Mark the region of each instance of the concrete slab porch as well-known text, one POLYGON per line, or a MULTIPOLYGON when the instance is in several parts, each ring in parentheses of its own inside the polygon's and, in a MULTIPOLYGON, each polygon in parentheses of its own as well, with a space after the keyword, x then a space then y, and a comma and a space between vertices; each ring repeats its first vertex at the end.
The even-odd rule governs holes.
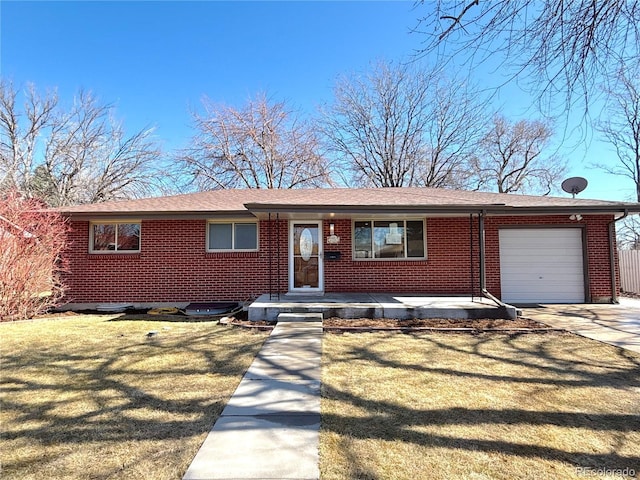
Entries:
POLYGON ((392 318, 396 319, 435 318, 467 319, 488 318, 497 318, 512 319, 517 317, 517 308, 510 306, 500 306, 488 299, 481 297, 459 296, 443 296, 408 294, 376 293, 326 293, 322 295, 281 294, 279 299, 268 294, 262 295, 248 307, 248 319, 254 321, 275 321, 280 313, 321 313, 324 318, 334 317, 345 318, 392 318))

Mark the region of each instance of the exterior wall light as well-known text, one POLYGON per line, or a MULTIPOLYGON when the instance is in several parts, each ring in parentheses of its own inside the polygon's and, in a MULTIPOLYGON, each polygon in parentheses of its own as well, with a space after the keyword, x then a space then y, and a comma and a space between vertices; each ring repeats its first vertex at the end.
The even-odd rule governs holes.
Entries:
POLYGON ((327 243, 330 244, 338 244, 340 240, 340 237, 336 236, 335 233, 335 225, 334 223, 330 223, 329 227, 329 231, 330 235, 327 238, 327 243))

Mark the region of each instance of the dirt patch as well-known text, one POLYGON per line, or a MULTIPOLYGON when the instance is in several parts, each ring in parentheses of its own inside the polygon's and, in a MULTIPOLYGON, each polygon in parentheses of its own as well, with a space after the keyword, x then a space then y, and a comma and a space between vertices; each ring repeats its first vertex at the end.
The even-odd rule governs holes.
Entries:
POLYGON ((52 311, 47 313, 44 313, 32 318, 36 319, 45 318, 55 318, 74 317, 83 315, 84 314, 79 312, 73 311, 52 311))
POLYGON ((277 322, 259 321, 250 321, 246 319, 235 317, 231 317, 228 323, 230 325, 242 327, 247 328, 257 328, 261 330, 270 330, 274 328, 277 322))
MULTIPOLYGON (((408 332, 430 331, 472 332, 495 331, 525 331, 538 332, 552 330, 556 330, 540 322, 522 318, 514 320, 490 319, 417 319, 404 320, 383 318, 379 319, 362 318, 354 319, 346 319, 334 317, 323 320, 323 327, 325 331, 332 332, 399 331, 408 332)), ((271 330, 277 322, 259 321, 250 321, 245 318, 232 317, 228 324, 246 328, 257 328, 263 330, 271 330)))
POLYGON ((640 299, 640 294, 631 292, 622 292, 621 295, 622 297, 626 297, 634 299, 640 299))
POLYGON ((367 318, 351 319, 334 318, 323 320, 324 328, 330 330, 380 330, 443 330, 462 331, 466 330, 481 331, 506 330, 504 331, 525 330, 537 331, 548 330, 549 326, 537 321, 521 318, 513 320, 495 319, 415 319, 408 320, 388 319, 371 319, 367 318))

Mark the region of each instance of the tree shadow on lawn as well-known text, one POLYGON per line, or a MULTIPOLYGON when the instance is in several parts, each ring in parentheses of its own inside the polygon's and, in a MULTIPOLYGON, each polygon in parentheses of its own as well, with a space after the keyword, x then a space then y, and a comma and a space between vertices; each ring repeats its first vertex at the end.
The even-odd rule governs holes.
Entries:
MULTIPOLYGON (((98 345, 87 342, 86 349, 22 349, 18 352, 3 354, 0 406, 7 421, 2 436, 4 442, 26 443, 44 448, 37 462, 45 462, 49 445, 64 450, 85 448, 89 443, 104 448, 125 442, 174 440, 178 442, 206 433, 214 423, 266 337, 245 332, 229 335, 230 329, 218 327, 207 330, 172 336, 168 332, 163 338, 145 339, 139 335, 132 338, 123 335, 120 345, 105 351, 98 345)), ((23 459, 3 460, 5 473, 16 472, 35 460, 23 459)), ((131 458, 135 458, 136 452, 131 452, 131 458)))
POLYGON ((389 336, 367 337, 366 341, 350 344, 343 356, 324 359, 328 369, 333 362, 361 362, 372 367, 369 387, 355 393, 352 384, 369 382, 366 378, 352 377, 349 383, 322 384, 322 397, 347 408, 323 409, 322 430, 339 434, 343 438, 404 442, 422 446, 460 449, 472 452, 498 453, 525 458, 558 461, 577 467, 596 469, 618 469, 627 467, 640 472, 640 455, 618 454, 612 444, 608 452, 595 452, 589 444, 555 445, 537 445, 533 442, 525 443, 509 435, 499 438, 477 433, 485 426, 490 425, 512 428, 555 426, 595 435, 604 434, 623 437, 636 434, 640 429, 640 357, 630 352, 581 339, 562 348, 562 342, 578 337, 565 334, 540 335, 540 341, 521 341, 531 337, 524 335, 481 335, 468 338, 467 342, 449 341, 462 336, 452 335, 429 335, 411 336, 421 351, 421 362, 404 356, 401 348, 389 354, 383 346, 389 336), (474 406, 472 401, 465 406, 465 389, 459 390, 458 406, 430 409, 393 398, 391 394, 375 392, 378 384, 393 378, 393 371, 419 376, 427 392, 439 382, 461 382, 467 379, 483 389, 502 388, 504 393, 505 383, 524 391, 563 391, 575 389, 575 402, 562 411, 555 410, 553 405, 537 402, 533 393, 525 408, 518 408, 511 399, 502 405, 496 400, 495 408, 474 406), (610 398, 625 392, 635 391, 636 403, 628 413, 617 413, 614 405, 609 412, 595 412, 589 403, 582 403, 580 393, 592 387, 606 389, 610 398), (476 438, 458 437, 448 432, 466 426, 475 427, 476 438), (610 357, 600 362, 597 352, 609 349, 610 357), (439 361, 445 355, 456 356, 457 361, 439 361), (359 413, 354 415, 342 414, 352 407, 359 413))

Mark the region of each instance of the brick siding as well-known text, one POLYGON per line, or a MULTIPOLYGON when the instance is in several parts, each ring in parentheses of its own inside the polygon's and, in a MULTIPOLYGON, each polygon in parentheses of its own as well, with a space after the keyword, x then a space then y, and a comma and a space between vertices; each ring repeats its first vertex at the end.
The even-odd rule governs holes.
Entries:
MULTIPOLYGON (((65 278, 68 289, 67 300, 76 303, 126 302, 189 302, 223 300, 241 301, 271 291, 287 292, 288 288, 288 221, 261 222, 259 229, 259 252, 206 253, 206 220, 143 220, 141 227, 141 252, 134 254, 89 254, 89 221, 71 221, 70 246, 67 252, 69 271, 65 278)), ((324 262, 325 292, 387 292, 443 294, 479 294, 478 222, 475 216, 470 224, 469 217, 447 218, 435 217, 426 221, 427 260, 353 260, 352 255, 352 221, 348 219, 324 220, 324 240, 329 234, 329 224, 333 222, 341 243, 335 245, 324 244, 325 250, 342 252, 339 260, 324 262)), ((608 224, 614 217, 605 215, 591 216, 585 215, 582 222, 571 222, 586 227, 589 287, 593 300, 612 296, 609 263, 608 224)), ((500 282, 498 232, 500 227, 509 225, 532 226, 567 224, 567 215, 529 217, 487 217, 485 223, 487 289, 500 297, 500 282)))

